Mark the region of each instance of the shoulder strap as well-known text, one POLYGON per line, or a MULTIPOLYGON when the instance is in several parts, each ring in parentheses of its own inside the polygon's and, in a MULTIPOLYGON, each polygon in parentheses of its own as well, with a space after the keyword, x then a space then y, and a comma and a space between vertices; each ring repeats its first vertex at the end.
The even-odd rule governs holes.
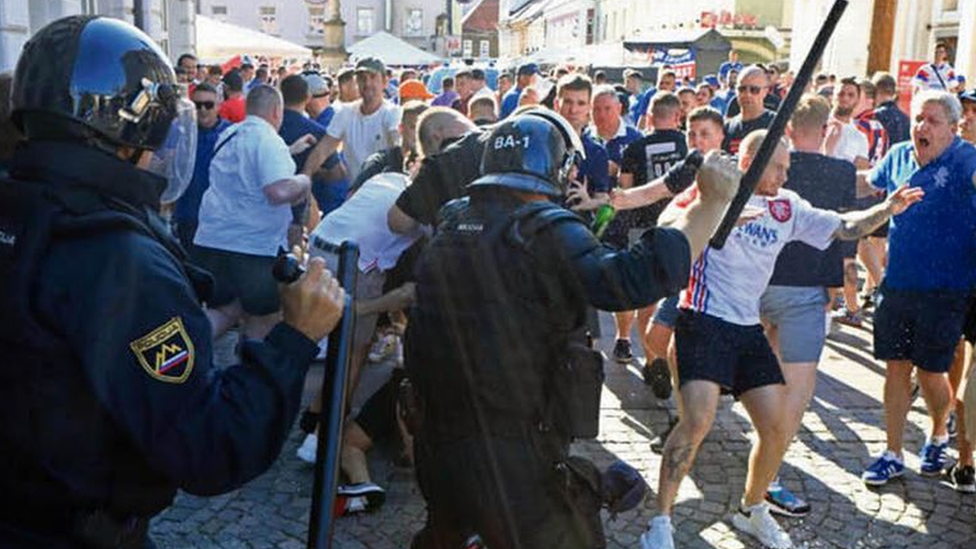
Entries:
POLYGON ((948 91, 949 89, 948 85, 942 77, 937 66, 933 63, 929 63, 929 65, 932 69, 932 71, 938 79, 944 90, 948 91))
POLYGON ((534 201, 521 206, 512 213, 508 220, 508 229, 506 235, 512 243, 526 250, 536 236, 549 226, 564 222, 578 222, 582 223, 582 219, 575 213, 549 201, 534 201))

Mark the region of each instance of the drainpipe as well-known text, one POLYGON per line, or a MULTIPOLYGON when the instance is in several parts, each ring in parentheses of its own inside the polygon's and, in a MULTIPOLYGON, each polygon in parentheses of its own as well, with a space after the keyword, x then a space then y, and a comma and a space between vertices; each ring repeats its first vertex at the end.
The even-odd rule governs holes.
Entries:
POLYGON ((144 0, 133 0, 133 21, 134 25, 145 32, 146 30, 145 26, 144 7, 144 0))

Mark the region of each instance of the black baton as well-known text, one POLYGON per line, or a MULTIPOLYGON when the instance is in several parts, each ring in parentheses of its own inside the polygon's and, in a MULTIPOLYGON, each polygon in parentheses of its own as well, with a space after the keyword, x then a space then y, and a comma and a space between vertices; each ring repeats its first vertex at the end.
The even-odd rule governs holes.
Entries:
POLYGON ((835 0, 832 8, 821 28, 803 64, 796 75, 793 83, 781 105, 751 165, 741 179, 738 193, 731 203, 720 225, 708 244, 715 249, 722 249, 726 241, 754 190, 769 161, 784 133, 785 127, 807 87, 816 66, 848 3, 848 0, 835 0))

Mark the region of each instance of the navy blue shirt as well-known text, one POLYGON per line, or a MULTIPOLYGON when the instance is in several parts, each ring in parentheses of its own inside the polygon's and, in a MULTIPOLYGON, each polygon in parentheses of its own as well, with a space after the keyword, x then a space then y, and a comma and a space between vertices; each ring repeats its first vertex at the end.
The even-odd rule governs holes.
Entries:
POLYGON ((610 192, 611 184, 608 168, 608 156, 605 148, 584 132, 581 138, 586 156, 582 161, 577 160, 578 178, 585 183, 590 194, 610 192))
POLYGON ((922 188, 926 194, 923 199, 901 214, 891 218, 889 233, 889 257, 884 284, 891 289, 920 291, 941 290, 969 291, 976 286, 976 190, 973 177, 976 172, 976 147, 955 136, 953 141, 941 155, 923 167, 915 159, 914 147, 911 141, 896 144, 874 169, 868 179, 873 185, 890 193, 905 185, 922 188))
POLYGON ((203 194, 209 187, 209 168, 214 155, 214 148, 221 132, 231 125, 228 121, 218 118, 217 124, 210 129, 198 127, 196 155, 193 175, 189 185, 181 197, 177 200, 173 214, 173 219, 178 222, 187 223, 195 223, 198 219, 198 215, 203 194))
MULTIPOLYGON (((856 170, 852 163, 820 154, 801 152, 792 152, 788 179, 783 188, 797 193, 814 207, 842 212, 852 208, 856 195, 856 170)), ((770 285, 801 287, 838 287, 843 285, 844 242, 835 240, 827 249, 822 251, 802 242, 796 241, 787 244, 778 257, 770 285)))
POLYGON ((725 136, 722 145, 723 151, 733 155, 738 154, 740 144, 746 136, 754 131, 768 128, 775 116, 774 112, 766 110, 757 118, 747 121, 743 121, 741 114, 726 121, 724 127, 725 136))
POLYGON ((894 101, 887 101, 877 106, 874 112, 876 118, 886 130, 891 145, 910 140, 910 119, 898 106, 894 101))
MULTIPOLYGON (((326 133, 325 128, 318 123, 303 114, 285 107, 281 125, 278 132, 287 145, 291 145, 304 135, 311 134, 319 141, 326 133)), ((298 170, 300 172, 308 157, 314 147, 308 147, 305 151, 297 155, 292 155, 298 170)))

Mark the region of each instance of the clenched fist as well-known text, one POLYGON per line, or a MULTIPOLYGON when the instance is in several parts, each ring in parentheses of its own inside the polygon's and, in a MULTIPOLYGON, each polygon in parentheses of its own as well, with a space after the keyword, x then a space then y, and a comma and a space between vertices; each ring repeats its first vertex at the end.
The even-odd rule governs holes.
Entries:
POLYGON ((737 194, 742 174, 735 161, 729 156, 719 151, 711 151, 706 155, 697 175, 697 182, 699 195, 702 202, 710 202, 720 204, 729 204, 737 194))
POLYGON ((299 280, 282 288, 281 295, 284 322, 288 324, 314 341, 318 342, 334 329, 341 317, 345 300, 345 293, 338 282, 326 268, 324 260, 320 258, 313 258, 308 264, 307 271, 299 280))

